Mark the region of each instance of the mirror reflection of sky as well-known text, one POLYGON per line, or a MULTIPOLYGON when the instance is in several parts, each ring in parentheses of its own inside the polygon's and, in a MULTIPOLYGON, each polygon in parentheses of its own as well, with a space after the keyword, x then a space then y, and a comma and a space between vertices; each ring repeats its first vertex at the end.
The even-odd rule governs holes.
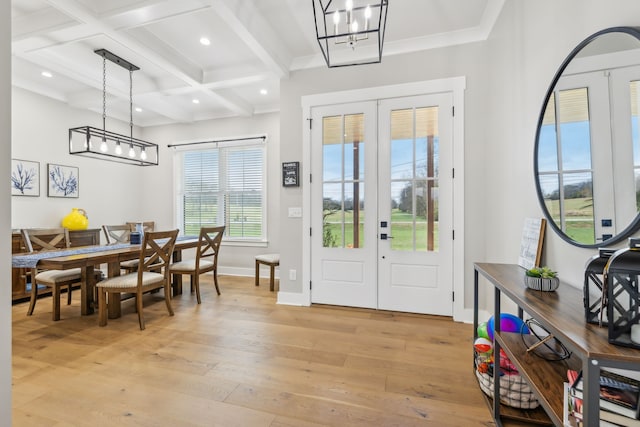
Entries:
MULTIPOLYGON (((391 141, 391 151, 390 155, 392 188, 392 198, 398 201, 403 188, 409 184, 409 180, 427 177, 427 138, 416 138, 415 140, 409 139, 399 139, 391 141), (415 144, 415 178, 414 175, 414 140, 415 144)), ((323 197, 338 201, 342 199, 341 189, 342 185, 337 183, 344 181, 349 182, 354 180, 354 144, 350 143, 342 144, 327 144, 323 146, 323 176, 324 186, 323 197), (344 165, 344 179, 342 172, 344 165), (343 149, 344 151, 344 164, 343 160, 343 149)), ((363 180, 365 175, 365 157, 366 143, 362 142, 358 146, 359 158, 359 173, 358 179, 363 180)), ((437 177, 439 154, 439 137, 434 137, 434 165, 437 177)), ((345 200, 349 200, 353 193, 349 192, 345 196, 345 200)), ((363 201, 363 193, 360 193, 360 200, 363 201)))

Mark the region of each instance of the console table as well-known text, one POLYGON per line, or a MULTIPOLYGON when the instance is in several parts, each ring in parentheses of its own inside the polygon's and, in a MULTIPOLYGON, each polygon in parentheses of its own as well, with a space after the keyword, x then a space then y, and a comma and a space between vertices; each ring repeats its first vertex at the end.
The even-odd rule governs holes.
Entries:
MULTIPOLYGON (((557 426, 563 426, 564 390, 563 383, 567 381, 567 369, 582 370, 584 383, 583 418, 585 427, 599 426, 599 384, 600 368, 618 368, 640 371, 640 350, 608 344, 608 328, 584 322, 583 291, 562 283, 556 292, 544 292, 528 289, 524 283, 525 269, 517 265, 509 264, 474 263, 474 331, 477 331, 478 322, 479 280, 480 275, 488 280, 493 287, 494 295, 494 318, 499 320, 501 311, 501 295, 506 296, 517 305, 520 317, 524 313, 533 318, 567 347, 572 353, 571 358, 558 362, 547 361, 527 351, 519 333, 500 332, 500 321, 495 321, 494 354, 499 356, 501 347, 529 385, 550 421, 557 426)), ((495 388, 492 405, 493 415, 497 426, 503 426, 503 419, 510 418, 535 422, 528 410, 519 410, 499 404, 499 369, 494 369, 495 388)))
MULTIPOLYGON (((98 245, 100 244, 100 229, 88 229, 84 230, 70 230, 69 233, 70 242, 72 247, 98 245)), ((29 298, 31 293, 26 290, 26 269, 18 269, 14 268, 12 271, 12 300, 14 301, 29 298)), ((12 231, 12 254, 22 253, 26 252, 23 240, 19 230, 12 231)), ((45 288, 42 292, 50 292, 50 288, 45 288)))

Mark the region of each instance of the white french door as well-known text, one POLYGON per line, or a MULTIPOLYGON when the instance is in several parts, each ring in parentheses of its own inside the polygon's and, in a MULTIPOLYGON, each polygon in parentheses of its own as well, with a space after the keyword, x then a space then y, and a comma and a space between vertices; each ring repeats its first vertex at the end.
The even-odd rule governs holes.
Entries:
POLYGON ((376 243, 376 102, 366 102, 312 108, 312 198, 311 202, 312 246, 312 302, 317 303, 373 308, 377 306, 376 243))
POLYGON ((452 95, 448 93, 317 107, 312 108, 311 154, 312 164, 311 201, 311 302, 319 303, 443 315, 452 315, 452 218, 453 214, 452 183, 452 95))
POLYGON ((453 205, 452 198, 452 96, 448 93, 399 98, 381 101, 379 106, 378 215, 379 228, 378 261, 378 308, 390 310, 452 316, 453 307, 452 292, 453 245, 452 232, 453 205))

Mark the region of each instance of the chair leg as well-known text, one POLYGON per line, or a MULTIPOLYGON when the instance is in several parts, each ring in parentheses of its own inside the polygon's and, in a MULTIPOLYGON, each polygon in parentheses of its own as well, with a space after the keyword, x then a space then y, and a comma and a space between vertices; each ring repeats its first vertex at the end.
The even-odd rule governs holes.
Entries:
POLYGON ((30 303, 27 314, 30 317, 33 313, 37 299, 37 285, 34 280, 32 274, 32 283, 31 288, 32 286, 31 292, 30 303))
POLYGON ((260 268, 260 264, 258 260, 256 260, 255 263, 255 286, 259 286, 259 278, 260 268))
POLYGON ((107 325, 107 317, 108 319, 107 312, 107 293, 105 288, 97 288, 98 294, 98 299, 99 321, 99 326, 103 327, 107 325))
MULTIPOLYGON (((142 293, 138 292, 136 296, 136 310, 138 314, 140 329, 140 330, 144 330, 145 328, 145 323, 144 321, 143 310, 142 293)), ((166 300, 166 296, 165 294, 165 298, 166 300)))
POLYGON ((70 284, 68 285, 67 296, 67 305, 70 305, 72 300, 72 284, 70 284))
POLYGON ((168 311, 171 317, 175 314, 174 313, 171 302, 171 287, 170 283, 166 282, 164 286, 165 300, 168 311))
POLYGON ((195 287, 195 290, 198 304, 201 304, 201 299, 199 281, 199 276, 195 271, 194 273, 191 277, 192 288, 195 287))
POLYGON ((274 285, 275 269, 275 265, 271 264, 270 267, 270 291, 273 292, 274 290, 274 285))
POLYGON ((219 295, 221 294, 219 289, 217 273, 217 268, 213 270, 213 273, 214 283, 217 293, 217 295, 219 295))
POLYGON ((52 288, 52 295, 53 299, 52 304, 53 304, 52 315, 52 320, 57 322, 60 318, 60 302, 61 290, 60 286, 54 285, 52 288))

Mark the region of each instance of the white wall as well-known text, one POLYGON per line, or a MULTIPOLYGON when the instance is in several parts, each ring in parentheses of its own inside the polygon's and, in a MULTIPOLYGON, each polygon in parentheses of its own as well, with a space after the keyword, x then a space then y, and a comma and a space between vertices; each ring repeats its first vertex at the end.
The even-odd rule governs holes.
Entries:
MULTIPOLYGON (((0 239, 0 271, 2 275, 0 282, 4 284, 0 289, 0 426, 11 426, 11 385, 12 381, 11 360, 12 339, 11 322, 11 289, 8 285, 11 281, 10 255, 11 249, 10 238, 0 239)), ((11 37, 11 17, 10 2, 0 2, 0 163, 0 176, 10 177, 11 139, 11 37)), ((9 236, 11 225, 10 215, 11 211, 11 205, 10 186, 6 185, 0 189, 0 197, 3 201, 0 205, 0 233, 4 236, 9 236)))
MULTIPOLYGON (((98 228, 103 224, 113 224, 152 218, 142 201, 148 168, 94 159, 68 154, 68 128, 89 125, 102 128, 102 115, 69 107, 64 103, 14 87, 12 93, 12 132, 11 136, 12 158, 40 162, 40 197, 12 196, 11 222, 12 228, 33 227, 58 227, 62 218, 74 207, 82 208, 87 212, 90 228, 98 228), (47 179, 46 172, 47 162, 79 167, 79 198, 51 198, 47 196, 47 179)), ((128 124, 107 118, 107 129, 129 135, 128 124)), ((134 128, 134 136, 139 136, 139 130, 134 128)))
MULTIPOLYGON (((537 120, 546 90, 558 66, 575 45, 592 33, 605 27, 638 24, 640 2, 629 0, 614 2, 568 0, 562 1, 543 0, 534 2, 507 1, 495 27, 488 41, 385 58, 381 64, 335 69, 318 69, 293 72, 289 80, 281 82, 281 115, 282 155, 287 155, 287 160, 302 160, 300 141, 306 129, 301 112, 300 98, 305 95, 458 76, 467 76, 467 88, 465 96, 465 262, 454 267, 465 269, 465 307, 472 307, 473 263, 479 261, 516 263, 524 218, 544 216, 537 200, 533 172, 533 150, 537 120)), ((544 263, 559 271, 562 279, 581 288, 585 261, 597 251, 573 247, 558 237, 549 229, 546 236, 544 263)), ((286 216, 286 207, 301 205, 301 192, 287 192, 283 190, 281 217, 281 241, 301 242, 303 229, 286 216)), ((302 264, 300 246, 289 244, 281 248, 281 269, 300 269, 302 264)), ((285 276, 281 281, 281 289, 291 292, 301 292, 302 284, 288 281, 285 276)), ((302 163, 303 177, 308 173, 309 165, 302 163)))
POLYGON ((203 121, 187 124, 158 126, 145 128, 143 132, 143 138, 160 144, 160 165, 151 169, 145 178, 154 184, 148 186, 140 201, 153 213, 152 217, 163 227, 178 227, 175 217, 173 158, 175 151, 166 145, 185 141, 222 139, 262 134, 267 134, 267 223, 268 245, 261 247, 224 245, 219 257, 220 272, 230 274, 244 274, 253 275, 255 255, 279 251, 280 225, 280 191, 281 177, 280 154, 280 115, 276 113, 255 115, 249 118, 234 118, 203 121))

